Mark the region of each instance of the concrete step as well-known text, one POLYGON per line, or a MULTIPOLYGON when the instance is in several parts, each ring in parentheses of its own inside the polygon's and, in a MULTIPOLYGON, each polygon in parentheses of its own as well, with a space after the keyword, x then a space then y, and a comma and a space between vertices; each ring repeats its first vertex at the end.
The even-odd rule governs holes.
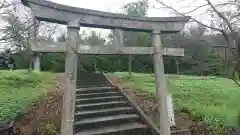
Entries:
POLYGON ((118 125, 114 126, 110 126, 102 128, 98 128, 87 130, 83 130, 80 132, 75 135, 147 135, 143 133, 145 132, 143 131, 146 131, 147 126, 143 124, 135 123, 128 123, 126 124, 118 125))
POLYGON ((88 77, 93 76, 103 76, 103 74, 99 73, 91 73, 83 72, 85 73, 80 73, 79 72, 78 77, 90 76, 88 77))
POLYGON ((104 109, 109 108, 120 107, 124 107, 129 106, 128 102, 126 101, 115 101, 111 102, 107 102, 99 103, 85 104, 77 105, 75 110, 76 110, 77 113, 79 110, 93 110, 104 109))
POLYGON ((121 95, 117 92, 101 92, 99 93, 95 93, 81 94, 76 94, 77 99, 80 98, 87 98, 102 97, 114 96, 121 95))
POLYGON ((102 77, 97 77, 99 78, 93 77, 95 78, 87 78, 77 79, 77 82, 93 82, 102 81, 106 81, 108 80, 102 77))
POLYGON ((108 80, 98 79, 100 80, 77 80, 77 83, 108 83, 108 80))
POLYGON ((84 76, 94 76, 92 75, 97 76, 101 76, 103 74, 99 73, 91 72, 92 73, 88 72, 79 72, 78 75, 79 77, 84 76))
POLYGON ((122 114, 131 114, 135 113, 134 109, 131 107, 117 107, 113 108, 105 109, 96 110, 86 111, 82 111, 75 113, 75 121, 79 121, 81 119, 92 117, 93 117, 99 116, 97 117, 105 116, 113 115, 122 114))
POLYGON ((97 86, 109 86, 109 83, 77 83, 76 86, 79 87, 83 87, 90 86, 88 87, 97 86))
POLYGON ((86 94, 95 93, 110 92, 116 92, 116 89, 113 87, 94 87, 90 88, 81 88, 76 90, 76 94, 86 94))
POLYGON ((106 80, 77 80, 77 84, 81 84, 85 83, 89 84, 100 83, 108 83, 108 81, 106 80))
POLYGON ((139 121, 140 119, 139 115, 133 114, 122 114, 118 115, 115 115, 100 117, 89 118, 78 121, 74 123, 74 126, 76 130, 81 129, 88 129, 104 127, 114 125, 127 123, 132 122, 139 121))
POLYGON ((83 77, 78 77, 77 80, 78 81, 91 80, 89 81, 100 80, 108 80, 103 76, 81 76, 83 77))
POLYGON ((106 87, 110 85, 106 84, 82 84, 78 85, 77 83, 76 87, 78 88, 82 88, 95 87, 106 87))
POLYGON ((109 83, 105 76, 102 74, 84 73, 80 73, 78 77, 77 86, 76 97, 76 103, 74 121, 74 135, 134 135, 152 135, 149 129, 141 120, 140 114, 139 116, 136 111, 120 92, 114 87, 110 87, 109 83))
POLYGON ((87 98, 82 98, 76 99, 76 105, 81 104, 97 103, 104 102, 120 101, 122 101, 126 99, 122 96, 110 96, 108 97, 101 97, 87 98))
POLYGON ((94 78, 92 79, 97 78, 104 78, 104 75, 100 74, 84 74, 86 75, 83 74, 78 76, 77 75, 78 79, 79 79, 94 78))

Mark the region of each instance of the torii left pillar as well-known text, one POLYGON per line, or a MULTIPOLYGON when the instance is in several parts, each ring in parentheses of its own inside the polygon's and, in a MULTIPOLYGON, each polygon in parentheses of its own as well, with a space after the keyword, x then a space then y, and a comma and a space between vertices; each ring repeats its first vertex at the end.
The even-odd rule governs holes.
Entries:
POLYGON ((80 23, 77 21, 72 21, 74 22, 69 22, 67 27, 68 31, 68 38, 66 48, 66 57, 65 68, 66 84, 65 86, 66 88, 64 92, 63 99, 62 115, 61 128, 61 135, 73 135, 73 130, 74 118, 75 110, 76 90, 77 68, 78 60, 78 56, 77 52, 78 46, 78 40, 81 38, 79 37, 80 23))

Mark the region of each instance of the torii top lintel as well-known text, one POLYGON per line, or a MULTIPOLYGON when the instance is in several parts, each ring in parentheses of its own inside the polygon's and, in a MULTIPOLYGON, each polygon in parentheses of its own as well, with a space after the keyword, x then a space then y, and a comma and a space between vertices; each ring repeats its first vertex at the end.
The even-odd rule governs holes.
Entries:
POLYGON ((154 29, 158 29, 165 33, 178 32, 182 30, 185 24, 189 21, 190 17, 163 17, 159 18, 153 17, 131 17, 124 15, 105 12, 87 9, 67 6, 59 4, 44 0, 22 0, 23 4, 31 8, 33 13, 38 20, 62 24, 66 24, 72 21, 79 20, 81 26, 112 29, 115 28, 121 28, 125 30, 144 31, 151 31, 154 29))

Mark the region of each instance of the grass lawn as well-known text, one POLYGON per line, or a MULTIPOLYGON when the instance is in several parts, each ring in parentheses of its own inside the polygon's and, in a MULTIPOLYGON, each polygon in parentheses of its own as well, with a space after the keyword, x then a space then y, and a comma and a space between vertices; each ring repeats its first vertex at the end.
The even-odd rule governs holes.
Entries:
POLYGON ((17 116, 22 114, 27 111, 28 106, 35 101, 43 94, 47 91, 46 88, 49 88, 54 82, 54 75, 50 73, 40 73, 34 72, 30 73, 30 72, 24 70, 12 71, 6 71, 0 70, 0 121, 4 121, 6 122, 13 119, 17 116))
MULTIPOLYGON (((213 124, 223 124, 226 126, 238 126, 238 120, 239 122, 238 116, 240 112, 240 105, 239 107, 240 99, 240 87, 236 85, 233 81, 229 79, 210 76, 208 77, 189 76, 183 75, 168 75, 168 90, 172 93, 173 97, 175 111, 179 111, 183 108, 187 108, 191 112, 191 116, 213 124)), ((145 93, 150 97, 155 99, 155 78, 153 74, 149 74, 133 73, 132 79, 127 79, 128 73, 124 72, 116 72, 114 74, 121 78, 125 82, 134 87, 138 90, 145 93)))

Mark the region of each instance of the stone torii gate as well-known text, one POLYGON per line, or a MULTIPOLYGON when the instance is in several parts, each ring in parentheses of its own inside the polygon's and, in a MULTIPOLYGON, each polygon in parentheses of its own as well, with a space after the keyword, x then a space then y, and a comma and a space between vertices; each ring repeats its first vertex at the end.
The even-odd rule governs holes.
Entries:
MULTIPOLYGON (((139 18, 129 17, 125 15, 103 12, 80 8, 66 6, 43 0, 22 0, 23 4, 31 8, 33 13, 38 20, 62 24, 67 25, 68 35, 68 40, 64 43, 58 43, 42 42, 32 41, 32 52, 66 52, 66 59, 65 70, 67 81, 66 90, 63 99, 63 109, 61 133, 63 135, 73 135, 73 127, 75 107, 76 84, 77 72, 78 54, 92 54, 96 55, 103 54, 105 55, 110 54, 145 54, 154 55, 154 67, 156 75, 156 94, 159 105, 160 117, 160 131, 161 135, 170 135, 170 128, 168 118, 166 94, 167 96, 166 81, 164 72, 163 55, 180 56, 184 55, 184 49, 168 48, 162 49, 161 38, 161 34, 168 33, 175 33, 181 31, 186 23, 189 21, 190 17, 175 17, 155 18, 145 17, 139 18), (105 46, 101 47, 86 45, 82 45, 78 43, 80 26, 100 28, 113 29, 113 36, 114 41, 113 46, 105 46), (152 47, 124 47, 123 31, 126 30, 152 32, 152 47)), ((40 63, 39 58, 36 58, 37 62, 34 63, 40 63)), ((34 65, 39 66, 40 64, 36 64, 34 65)), ((39 67, 34 68, 40 69, 39 67)))

